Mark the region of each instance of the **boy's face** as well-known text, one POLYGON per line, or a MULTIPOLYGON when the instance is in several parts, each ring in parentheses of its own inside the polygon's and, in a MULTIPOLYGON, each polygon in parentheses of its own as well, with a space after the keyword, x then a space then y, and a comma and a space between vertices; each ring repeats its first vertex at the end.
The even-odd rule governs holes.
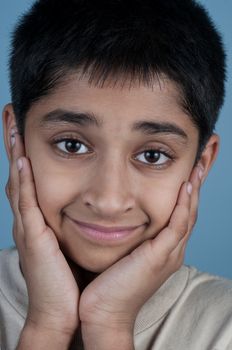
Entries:
POLYGON ((84 79, 71 79, 61 87, 32 106, 27 115, 25 134, 25 151, 31 161, 39 203, 47 223, 54 231, 63 250, 74 262, 90 271, 101 272, 122 257, 126 255, 145 240, 155 237, 167 223, 174 208, 181 184, 188 179, 194 164, 198 145, 198 131, 188 115, 184 113, 179 104, 179 94, 177 88, 169 80, 155 83, 153 89, 142 85, 108 86, 101 88, 92 86, 84 79), (137 226, 129 235, 103 234, 87 233, 73 220, 107 227, 126 226, 137 226))

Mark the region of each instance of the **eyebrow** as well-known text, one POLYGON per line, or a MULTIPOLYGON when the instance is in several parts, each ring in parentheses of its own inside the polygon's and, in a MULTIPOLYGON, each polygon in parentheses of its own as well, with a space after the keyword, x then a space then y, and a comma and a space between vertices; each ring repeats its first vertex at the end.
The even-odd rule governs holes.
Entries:
POLYGON ((49 124, 56 124, 60 123, 65 124, 71 124, 83 126, 95 126, 100 127, 102 123, 98 121, 98 120, 93 114, 84 112, 85 113, 69 111, 61 109, 56 109, 44 115, 41 120, 39 124, 40 127, 49 127, 49 124))
MULTIPOLYGON (((99 128, 103 125, 103 121, 99 118, 97 118, 94 114, 86 112, 76 112, 60 109, 56 109, 44 115, 40 121, 38 125, 42 128, 50 128, 54 127, 54 124, 62 124, 64 125, 69 124, 87 127, 90 126, 95 126, 99 128)), ((141 121, 138 121, 132 124, 131 130, 134 131, 141 132, 146 135, 162 134, 173 134, 178 136, 187 141, 188 137, 184 130, 178 126, 174 123, 164 122, 158 122, 151 120, 145 120, 141 121)))

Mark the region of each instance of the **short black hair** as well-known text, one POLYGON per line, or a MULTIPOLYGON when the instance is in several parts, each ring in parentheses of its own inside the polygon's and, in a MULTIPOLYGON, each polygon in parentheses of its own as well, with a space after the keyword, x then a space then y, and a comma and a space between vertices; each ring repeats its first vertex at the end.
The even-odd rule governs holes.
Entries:
POLYGON ((26 114, 33 103, 51 92, 71 72, 80 71, 82 75, 88 74, 89 83, 103 86, 107 78, 114 78, 116 83, 118 78, 130 79, 132 83, 135 79, 143 84, 152 85, 155 79, 160 79, 164 76, 176 83, 181 92, 181 104, 199 130, 199 147, 202 149, 214 130, 218 115, 224 99, 225 79, 225 53, 220 35, 211 20, 206 10, 195 1, 191 0, 67 0, 38 0, 25 15, 21 18, 14 31, 12 39, 12 49, 10 59, 10 76, 12 100, 19 130, 23 135, 24 131, 26 114))

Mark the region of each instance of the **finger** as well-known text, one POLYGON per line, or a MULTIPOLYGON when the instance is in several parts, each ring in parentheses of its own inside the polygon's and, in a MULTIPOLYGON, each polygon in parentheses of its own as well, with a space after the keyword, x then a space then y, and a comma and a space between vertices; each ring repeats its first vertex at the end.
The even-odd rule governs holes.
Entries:
POLYGON ((156 237, 153 241, 154 248, 159 248, 160 255, 168 256, 173 251, 176 249, 183 238, 188 232, 190 209, 190 203, 192 190, 192 186, 190 182, 185 182, 181 187, 177 201, 176 205, 171 216, 168 226, 161 231, 156 237))
POLYGON ((17 167, 16 162, 18 156, 24 153, 24 147, 21 136, 18 134, 16 129, 11 129, 11 148, 10 167, 10 171, 9 178, 6 189, 7 194, 14 216, 14 220, 13 233, 16 244, 19 244, 19 241, 17 237, 18 234, 23 235, 23 227, 20 214, 18 209, 19 191, 19 180, 17 167))
POLYGON ((185 182, 182 186, 180 190, 176 205, 171 216, 168 227, 172 232, 175 239, 179 242, 183 239, 188 232, 188 227, 190 212, 190 208, 192 192, 192 184, 189 182, 185 182))
POLYGON ((189 179, 192 185, 192 191, 190 205, 190 210, 188 226, 188 231, 187 235, 184 236, 182 242, 183 246, 183 250, 184 249, 191 234, 194 226, 197 220, 198 209, 199 199, 199 195, 201 183, 202 175, 203 174, 201 166, 196 166, 193 170, 189 179))
POLYGON ((18 215, 18 209, 19 187, 19 183, 18 172, 16 164, 16 160, 20 157, 24 155, 25 151, 24 152, 24 147, 21 136, 17 133, 16 129, 12 129, 11 132, 11 148, 10 167, 10 171, 9 178, 6 190, 12 209, 15 215, 18 215))
POLYGON ((201 182, 203 174, 203 170, 201 166, 197 166, 194 170, 192 174, 191 173, 190 182, 192 183, 193 189, 191 197, 190 215, 189 226, 189 231, 191 232, 197 220, 198 207, 199 203, 199 196, 201 184, 201 182))
POLYGON ((19 210, 21 217, 25 233, 25 239, 29 244, 47 230, 47 226, 44 219, 41 211, 38 205, 35 187, 32 171, 29 159, 22 157, 17 160, 17 165, 19 173, 19 210))

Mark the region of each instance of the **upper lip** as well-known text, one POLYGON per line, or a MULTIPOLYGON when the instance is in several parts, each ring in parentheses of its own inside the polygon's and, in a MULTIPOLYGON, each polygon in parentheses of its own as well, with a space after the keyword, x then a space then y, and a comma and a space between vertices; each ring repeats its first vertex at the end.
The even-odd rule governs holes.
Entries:
POLYGON ((92 224, 75 220, 76 219, 71 219, 78 224, 79 224, 88 228, 91 228, 101 232, 110 233, 115 232, 126 231, 134 229, 142 225, 130 226, 114 226, 109 227, 97 225, 96 224, 92 224))

